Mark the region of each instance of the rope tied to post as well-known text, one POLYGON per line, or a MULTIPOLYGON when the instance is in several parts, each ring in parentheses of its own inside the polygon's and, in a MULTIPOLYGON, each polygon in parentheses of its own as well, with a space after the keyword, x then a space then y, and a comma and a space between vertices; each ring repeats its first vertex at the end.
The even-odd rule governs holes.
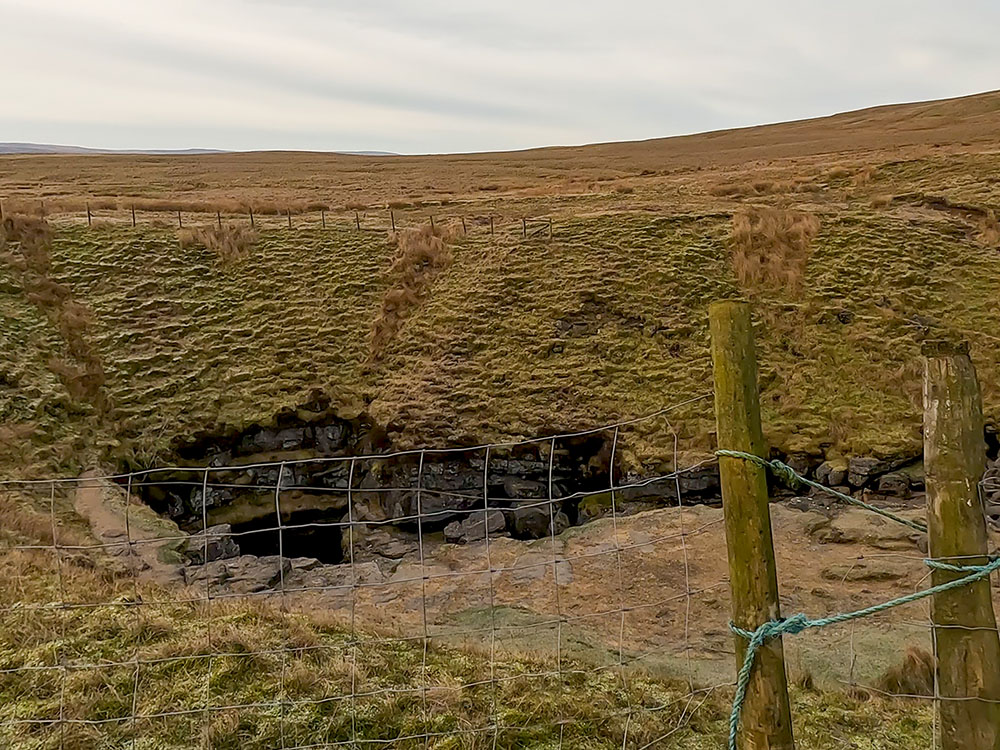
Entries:
POLYGON ((775 459, 769 461, 759 456, 741 451, 720 449, 715 452, 717 456, 743 459, 760 467, 770 471, 792 489, 805 486, 824 492, 850 504, 860 507, 894 521, 922 533, 927 533, 927 527, 919 522, 904 518, 891 512, 865 502, 845 493, 843 493, 802 476, 791 467, 779 460, 775 459))
POLYGON ((910 594, 859 610, 811 620, 804 614, 796 614, 791 617, 763 623, 754 630, 743 629, 730 622, 730 630, 748 641, 742 666, 738 674, 731 715, 728 745, 729 750, 736 750, 736 741, 742 708, 758 651, 762 645, 785 634, 796 634, 810 628, 819 628, 869 616, 940 593, 965 586, 987 577, 1000 568, 1000 557, 995 557, 982 565, 960 565, 929 559, 924 560, 925 564, 934 569, 964 574, 962 577, 910 594))

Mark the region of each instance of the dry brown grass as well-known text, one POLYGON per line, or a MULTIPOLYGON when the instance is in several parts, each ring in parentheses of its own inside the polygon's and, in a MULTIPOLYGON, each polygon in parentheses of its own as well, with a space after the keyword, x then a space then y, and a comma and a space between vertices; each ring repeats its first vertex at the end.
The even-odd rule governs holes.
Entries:
POLYGON ((501 192, 532 190, 543 196, 564 193, 571 183, 591 185, 632 175, 648 174, 652 185, 693 175, 700 188, 714 195, 757 195, 806 190, 797 174, 825 175, 825 170, 851 170, 855 183, 868 179, 863 165, 922 155, 995 149, 997 141, 996 91, 974 97, 880 108, 819 119, 678 138, 517 152, 391 158, 302 153, 215 154, 196 156, 1 156, 0 195, 5 211, 38 214, 72 213, 81 216, 88 201, 95 207, 115 204, 123 214, 134 204, 141 211, 197 211, 247 214, 250 205, 257 214, 299 213, 311 205, 385 205, 390 201, 433 200, 445 194, 458 198, 492 200, 501 192), (723 180, 738 183, 736 187, 717 186, 723 180), (572 174, 571 180, 553 179, 553 175, 572 174), (767 165, 768 174, 761 176, 761 165, 767 165))
POLYGON ((764 207, 751 207, 734 214, 729 242, 731 265, 743 288, 754 290, 759 288, 780 289, 796 292, 800 290, 811 251, 811 243, 820 227, 818 218, 811 213, 764 207))
POLYGON ((257 231, 249 227, 237 225, 225 225, 221 226, 209 225, 207 226, 178 230, 178 238, 182 248, 202 248, 215 254, 221 263, 228 265, 236 263, 246 257, 256 246, 258 239, 257 231))
POLYGON ((975 237, 978 242, 985 247, 1000 248, 1000 223, 992 211, 988 211, 986 215, 979 217, 975 237))
POLYGON ((907 695, 930 696, 934 694, 933 686, 934 676, 934 657, 928 652, 920 648, 910 647, 907 651, 902 663, 889 669, 880 679, 877 688, 893 695, 907 695))
POLYGON ((461 227, 446 223, 399 231, 392 236, 397 248, 389 271, 391 283, 383 298, 380 310, 373 323, 370 339, 370 357, 374 362, 379 359, 413 309, 420 305, 428 295, 435 279, 452 262, 452 254, 448 244, 458 236, 461 227))

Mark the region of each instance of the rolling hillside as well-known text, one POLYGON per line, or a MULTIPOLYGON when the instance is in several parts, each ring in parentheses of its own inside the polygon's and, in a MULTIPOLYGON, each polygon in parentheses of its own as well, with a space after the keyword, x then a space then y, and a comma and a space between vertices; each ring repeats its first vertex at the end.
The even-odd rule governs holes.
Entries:
MULTIPOLYGON (((234 154, 195 156, 5 156, 0 188, 6 215, 45 212, 53 234, 45 271, 26 264, 13 235, 0 268, 3 374, 0 410, 6 429, 33 436, 12 457, 75 465, 104 455, 148 462, 165 458, 175 437, 264 421, 323 390, 347 411, 366 410, 398 446, 460 444, 547 434, 642 414, 706 393, 709 378, 705 308, 713 298, 746 295, 758 305, 766 428, 773 445, 786 453, 895 455, 919 452, 919 342, 926 337, 961 336, 972 341, 991 420, 1000 415, 998 242, 1000 94, 872 109, 822 119, 653 141, 510 153, 379 159, 321 154, 234 154), (398 316, 400 321, 375 357, 370 339, 375 321, 397 302, 396 241, 388 230, 388 204, 400 228, 424 225, 432 214, 447 231, 448 262, 398 316), (76 395, 60 361, 74 360, 62 318, 29 288, 38 274, 63 287, 86 321, 83 336, 103 371, 101 408, 76 395), (284 219, 258 219, 257 241, 233 263, 202 247, 179 244, 172 211, 186 210, 185 225, 213 223, 247 224, 243 211, 284 212, 302 214, 288 230, 284 219), (555 233, 521 238, 521 216, 551 216, 555 233), (97 219, 89 228, 78 212, 89 202, 97 219), (130 226, 129 206, 139 206, 139 227, 130 226), (330 207, 327 228, 320 227, 320 206, 330 207)), ((701 455, 712 447, 711 405, 699 402, 675 420, 685 451, 701 455)), ((672 461, 663 432, 633 437, 625 458, 638 471, 672 461)))

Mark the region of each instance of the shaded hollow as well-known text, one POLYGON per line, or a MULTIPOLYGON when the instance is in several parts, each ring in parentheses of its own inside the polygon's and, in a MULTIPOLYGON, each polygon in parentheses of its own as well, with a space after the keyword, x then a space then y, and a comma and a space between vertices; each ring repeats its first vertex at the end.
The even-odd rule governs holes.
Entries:
POLYGON ((277 555, 282 551, 285 558, 309 557, 327 564, 339 564, 343 562, 343 554, 341 542, 342 528, 327 512, 306 510, 283 515, 280 542, 279 546, 279 531, 275 516, 271 515, 248 522, 232 525, 233 537, 243 554, 260 556, 277 555))

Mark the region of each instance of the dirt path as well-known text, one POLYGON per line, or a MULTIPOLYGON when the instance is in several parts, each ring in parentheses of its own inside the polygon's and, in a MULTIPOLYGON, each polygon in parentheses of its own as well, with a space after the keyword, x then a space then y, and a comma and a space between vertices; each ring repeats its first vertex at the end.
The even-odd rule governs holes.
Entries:
POLYGON ((88 471, 81 475, 74 497, 74 510, 90 524, 92 533, 108 554, 124 559, 133 571, 158 584, 177 584, 181 579, 182 566, 176 551, 181 541, 182 534, 175 524, 157 515, 146 506, 137 502, 129 502, 123 489, 107 480, 98 479, 96 471, 88 471))

